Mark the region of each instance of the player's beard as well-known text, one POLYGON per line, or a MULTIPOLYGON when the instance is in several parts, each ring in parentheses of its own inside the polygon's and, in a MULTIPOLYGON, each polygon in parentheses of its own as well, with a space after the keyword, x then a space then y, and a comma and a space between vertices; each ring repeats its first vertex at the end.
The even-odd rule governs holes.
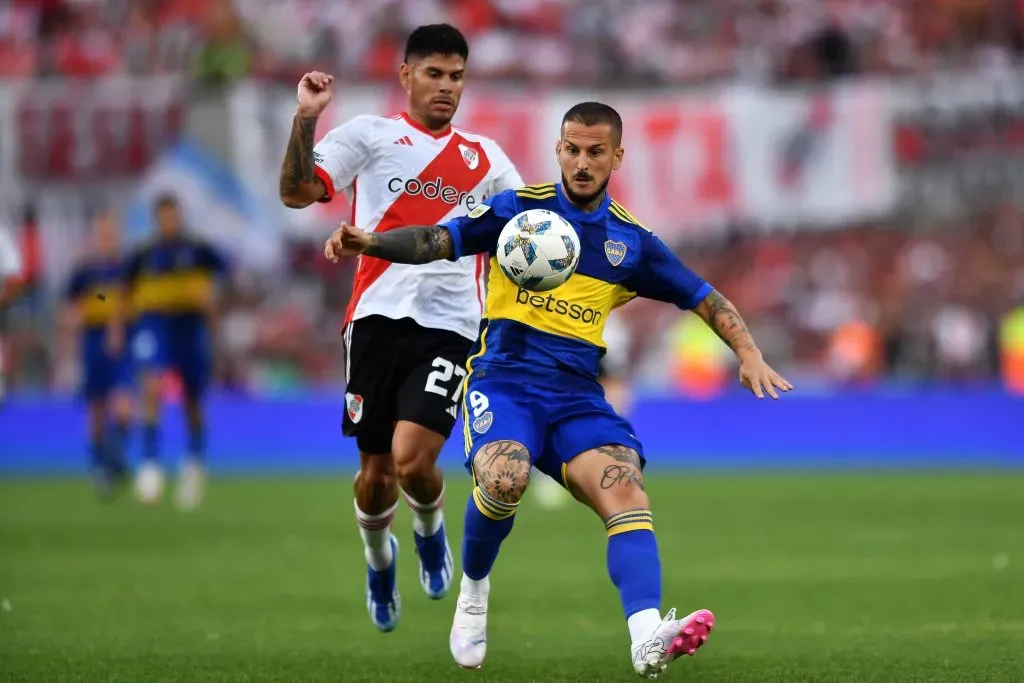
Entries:
POLYGON ((570 181, 563 172, 562 179, 563 189, 567 197, 576 205, 582 207, 587 207, 597 199, 603 195, 610 181, 610 177, 605 180, 594 192, 587 194, 581 194, 571 190, 570 181))

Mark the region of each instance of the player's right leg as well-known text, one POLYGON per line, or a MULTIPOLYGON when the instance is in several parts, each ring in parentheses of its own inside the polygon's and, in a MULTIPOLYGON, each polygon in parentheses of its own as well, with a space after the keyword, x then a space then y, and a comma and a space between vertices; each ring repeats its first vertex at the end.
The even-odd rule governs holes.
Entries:
POLYGON ((450 639, 450 650, 457 664, 465 669, 482 666, 487 646, 486 624, 490 586, 489 575, 498 555, 501 544, 511 531, 516 511, 530 481, 531 452, 538 452, 544 442, 545 419, 542 404, 529 395, 521 384, 485 379, 475 379, 470 375, 463 407, 468 470, 473 474, 474 487, 465 510, 462 562, 463 572, 450 639))
POLYGON ((84 371, 84 381, 83 392, 87 403, 88 419, 88 443, 91 475, 97 494, 102 498, 107 498, 114 493, 114 478, 112 470, 113 448, 108 430, 108 412, 110 395, 114 384, 114 366, 104 348, 104 334, 102 330, 90 330, 83 335, 80 348, 82 366, 84 371))
POLYGON ((164 485, 164 471, 159 461, 160 424, 163 384, 163 374, 168 365, 168 353, 165 326, 160 319, 143 319, 139 324, 130 341, 130 350, 134 364, 138 371, 140 396, 142 407, 142 456, 135 482, 135 493, 138 500, 145 504, 155 504, 162 496, 164 485))
POLYGON ((401 604, 396 577, 398 543, 392 533, 392 524, 398 505, 398 489, 391 449, 394 432, 396 384, 394 374, 401 361, 390 319, 370 315, 346 325, 344 336, 346 351, 346 392, 342 431, 345 436, 355 438, 360 454, 360 469, 355 478, 355 516, 363 543, 367 567, 366 590, 367 607, 371 621, 379 631, 388 632, 396 628, 400 617, 401 604))
POLYGON ((392 533, 392 524, 398 505, 398 489, 393 460, 388 452, 368 453, 360 451, 360 468, 354 479, 354 495, 355 515, 364 547, 364 554, 368 566, 366 584, 367 607, 371 621, 377 629, 383 632, 390 632, 397 626, 401 609, 401 604, 397 586, 397 560, 398 544, 392 533))
POLYGON ((90 396, 88 402, 89 442, 90 464, 93 482, 97 493, 101 498, 109 498, 114 492, 115 483, 110 460, 110 445, 107 432, 107 396, 90 396))

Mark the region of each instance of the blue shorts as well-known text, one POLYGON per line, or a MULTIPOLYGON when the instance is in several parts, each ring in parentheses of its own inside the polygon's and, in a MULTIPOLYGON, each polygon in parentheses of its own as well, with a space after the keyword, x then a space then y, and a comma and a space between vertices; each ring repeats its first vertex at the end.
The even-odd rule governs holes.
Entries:
POLYGON ((132 370, 130 357, 127 352, 114 356, 109 354, 107 348, 107 329, 87 329, 83 335, 81 350, 81 358, 84 372, 83 393, 88 400, 104 399, 118 389, 129 389, 132 385, 132 370))
POLYGON ((472 463, 477 451, 488 443, 506 440, 519 442, 529 450, 532 463, 537 469, 565 485, 564 471, 568 462, 581 453, 604 445, 619 444, 633 449, 640 455, 641 465, 645 463, 642 447, 629 422, 615 412, 606 400, 601 385, 596 381, 574 382, 558 389, 506 377, 498 377, 496 372, 475 373, 469 375, 463 406, 464 433, 466 450, 466 467, 472 473, 472 463))
POLYGON ((209 334, 205 318, 201 316, 144 316, 137 324, 131 342, 131 356, 138 372, 160 372, 171 370, 179 372, 186 395, 197 396, 204 391, 209 381, 211 365, 211 354, 209 334))

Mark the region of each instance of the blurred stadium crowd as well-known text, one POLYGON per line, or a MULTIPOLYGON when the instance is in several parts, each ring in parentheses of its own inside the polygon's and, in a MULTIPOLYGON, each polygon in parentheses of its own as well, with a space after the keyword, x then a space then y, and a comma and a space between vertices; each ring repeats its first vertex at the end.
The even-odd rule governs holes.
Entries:
POLYGON ((189 70, 198 78, 218 80, 253 75, 292 80, 312 63, 338 65, 337 73, 347 79, 391 79, 406 34, 426 17, 459 25, 471 42, 475 75, 554 83, 651 85, 689 83, 721 78, 768 80, 822 78, 854 73, 912 73, 950 67, 1007 67, 1024 48, 1021 0, 644 0, 638 3, 613 0, 236 0, 7 0, 0 9, 0 76, 96 76, 119 73, 150 74, 189 70))
MULTIPOLYGON (((401 44, 412 26, 430 21, 451 20, 469 35, 474 78, 635 87, 682 85, 716 80, 817 81, 853 74, 921 74, 941 69, 1013 71, 1024 47, 1021 0, 648 0, 638 3, 597 0, 11 0, 0 7, 0 78, 83 78, 187 72, 196 83, 257 77, 292 84, 311 64, 328 65, 347 80, 393 80, 401 44)), ((997 192, 951 220, 915 217, 913 209, 885 219, 851 222, 835 230, 758 231, 737 225, 708 238, 678 244, 682 257, 735 300, 775 365, 804 386, 884 380, 993 380, 1006 360, 1006 316, 1024 304, 1024 223, 1020 209, 997 192)), ((322 259, 318 235, 287 238, 287 274, 273 281, 242 270, 225 296, 217 319, 219 384, 242 391, 274 392, 340 381, 343 365, 339 328, 351 282, 351 266, 332 267, 322 259)), ((58 324, 59 291, 45 285, 48 264, 40 244, 40 223, 30 208, 13 226, 26 255, 26 296, 11 312, 10 354, 13 389, 72 388, 77 380, 72 335, 58 324)), ((688 319, 660 304, 634 302, 620 315, 630 332, 630 359, 638 380, 653 387, 670 385, 697 393, 716 390, 732 370, 688 319)))

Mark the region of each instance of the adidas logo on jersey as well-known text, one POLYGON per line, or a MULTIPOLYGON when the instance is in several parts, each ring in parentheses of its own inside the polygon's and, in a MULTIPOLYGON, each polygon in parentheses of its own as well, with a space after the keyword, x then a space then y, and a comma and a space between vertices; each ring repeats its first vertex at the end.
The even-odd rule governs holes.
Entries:
POLYGON ((446 411, 453 419, 457 419, 457 406, 452 405, 454 406, 449 406, 446 410, 446 411))
POLYGON ((410 146, 414 146, 412 140, 408 136, 404 136, 392 142, 393 144, 410 146))

